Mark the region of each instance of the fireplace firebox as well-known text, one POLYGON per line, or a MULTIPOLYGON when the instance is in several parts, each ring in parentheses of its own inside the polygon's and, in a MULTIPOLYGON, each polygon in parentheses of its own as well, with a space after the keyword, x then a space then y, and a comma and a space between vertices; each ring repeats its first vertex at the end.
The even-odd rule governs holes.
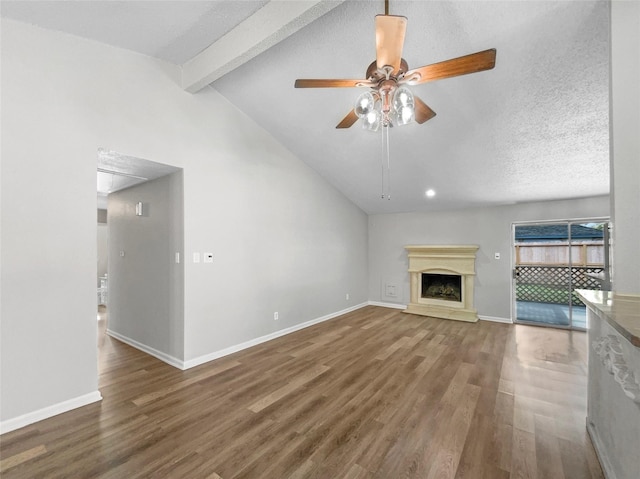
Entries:
POLYGON ((461 300, 461 281, 462 277, 460 275, 446 274, 442 274, 422 273, 421 278, 421 298, 429 298, 460 302, 461 300))

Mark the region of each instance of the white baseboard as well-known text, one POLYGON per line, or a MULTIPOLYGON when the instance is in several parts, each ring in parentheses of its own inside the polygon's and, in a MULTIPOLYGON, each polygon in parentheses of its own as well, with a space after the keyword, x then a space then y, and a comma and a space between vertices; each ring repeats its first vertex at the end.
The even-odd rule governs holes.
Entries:
POLYGON ((511 324, 513 323, 511 319, 507 318, 495 317, 490 316, 478 315, 479 320, 487 321, 503 323, 511 324))
POLYGON ((215 352, 204 355, 185 361, 183 369, 188 369, 205 363, 263 343, 308 327, 334 318, 361 308, 367 306, 369 303, 362 303, 352 307, 333 313, 274 332, 267 335, 250 340, 215 352))
POLYGON ((616 476, 612 469, 612 467, 608 458, 604 453, 604 448, 600 440, 596 430, 587 417, 587 429, 596 453, 596 455, 599 461, 605 477, 607 479, 616 479, 616 476))
POLYGON ((388 308, 399 309, 403 310, 407 308, 407 305, 394 303, 389 303, 373 301, 368 301, 368 305, 388 308))
POLYGON ((107 334, 112 337, 126 344, 157 358, 166 363, 179 369, 185 369, 183 361, 156 349, 109 329, 107 329, 107 334))
POLYGON ((69 411, 95 402, 101 401, 102 397, 99 391, 94 392, 55 404, 17 417, 0 422, 0 434, 4 434, 37 422, 69 411))

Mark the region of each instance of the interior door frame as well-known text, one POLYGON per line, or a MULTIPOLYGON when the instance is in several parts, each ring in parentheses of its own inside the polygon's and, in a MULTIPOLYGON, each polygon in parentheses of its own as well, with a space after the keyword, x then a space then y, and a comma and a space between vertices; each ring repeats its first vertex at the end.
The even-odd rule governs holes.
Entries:
MULTIPOLYGON (((510 237, 511 245, 511 266, 510 270, 511 278, 511 319, 513 324, 517 324, 530 325, 560 329, 583 331, 585 330, 581 328, 575 328, 573 325, 573 308, 569 304, 569 325, 563 325, 549 324, 540 322, 538 323, 527 321, 518 321, 517 316, 516 279, 515 271, 516 263, 516 249, 515 232, 516 226, 531 225, 567 224, 568 232, 568 266, 571 272, 572 267, 571 240, 571 224, 598 223, 606 223, 603 237, 605 279, 602 286, 610 285, 610 236, 609 232, 611 227, 610 221, 610 217, 588 217, 583 218, 540 220, 515 221, 511 223, 510 237)), ((569 275, 570 295, 573 288, 571 286, 571 274, 569 275)))

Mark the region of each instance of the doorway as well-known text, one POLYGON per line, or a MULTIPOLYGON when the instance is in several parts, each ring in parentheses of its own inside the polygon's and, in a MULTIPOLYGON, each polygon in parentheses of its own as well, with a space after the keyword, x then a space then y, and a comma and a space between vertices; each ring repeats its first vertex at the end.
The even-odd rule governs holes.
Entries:
POLYGON ((184 229, 183 198, 183 172, 181 168, 121 154, 114 151, 98 149, 97 165, 98 216, 104 216, 106 236, 106 272, 101 273, 98 266, 98 317, 100 330, 117 339, 164 360, 176 358, 181 359, 183 355, 183 296, 184 268, 182 259, 184 229))
POLYGON ((607 219, 598 218, 586 220, 567 220, 550 222, 520 223, 514 224, 512 229, 513 249, 513 315, 516 323, 580 330, 588 329, 586 307, 576 293, 576 289, 600 290, 609 288, 609 224, 607 219))

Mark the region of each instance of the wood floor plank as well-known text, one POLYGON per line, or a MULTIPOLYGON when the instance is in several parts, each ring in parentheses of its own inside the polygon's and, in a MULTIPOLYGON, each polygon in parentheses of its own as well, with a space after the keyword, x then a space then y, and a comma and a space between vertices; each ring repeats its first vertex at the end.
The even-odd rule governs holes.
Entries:
POLYGON ((529 432, 513 427, 513 434, 512 459, 511 473, 511 477, 515 478, 530 479, 534 479, 538 477, 544 477, 538 475, 535 442, 535 437, 534 433, 529 432))
POLYGON ((316 465, 311 459, 307 459, 294 471, 285 479, 304 479, 308 478, 313 470, 316 469, 316 465))
POLYGON ((548 477, 556 479, 565 479, 557 435, 555 433, 555 429, 553 419, 539 415, 535 415, 535 443, 537 463, 537 470, 542 477, 548 477))
POLYGON ((585 430, 586 396, 586 337, 585 333, 485 322, 473 324, 416 316, 381 307, 369 306, 183 372, 103 334, 106 322, 100 321, 99 353, 100 389, 104 400, 0 436, 0 466, 3 479, 25 478, 132 479, 156 477, 207 479, 340 479, 403 478, 512 479, 603 479, 603 475, 585 430))
POLYGON ((481 414, 475 414, 470 426, 455 478, 460 479, 509 478, 509 473, 505 470, 500 468, 501 460, 501 449, 503 445, 499 439, 498 434, 499 425, 489 416, 481 414))
POLYGON ((132 401, 136 406, 140 406, 161 398, 167 395, 201 381, 204 379, 214 376, 222 372, 235 367, 241 364, 237 361, 224 363, 213 368, 209 368, 204 370, 199 374, 188 379, 176 383, 176 382, 169 386, 165 386, 152 392, 143 395, 137 398, 132 401))
POLYGON ((446 431, 441 430, 439 435, 440 439, 438 442, 438 451, 432 464, 428 474, 427 479, 448 478, 454 478, 456 474, 469 429, 480 392, 480 387, 468 384, 464 388, 461 398, 457 402, 457 406, 455 411, 452 416, 446 431))
POLYGON ((248 407, 252 412, 258 412, 291 393, 309 381, 329 370, 329 367, 324 365, 319 365, 312 368, 284 386, 262 398, 248 407))
POLYGON ((46 453, 48 451, 44 445, 40 445, 17 454, 3 458, 0 462, 0 472, 3 472, 18 465, 28 461, 41 455, 46 453))

